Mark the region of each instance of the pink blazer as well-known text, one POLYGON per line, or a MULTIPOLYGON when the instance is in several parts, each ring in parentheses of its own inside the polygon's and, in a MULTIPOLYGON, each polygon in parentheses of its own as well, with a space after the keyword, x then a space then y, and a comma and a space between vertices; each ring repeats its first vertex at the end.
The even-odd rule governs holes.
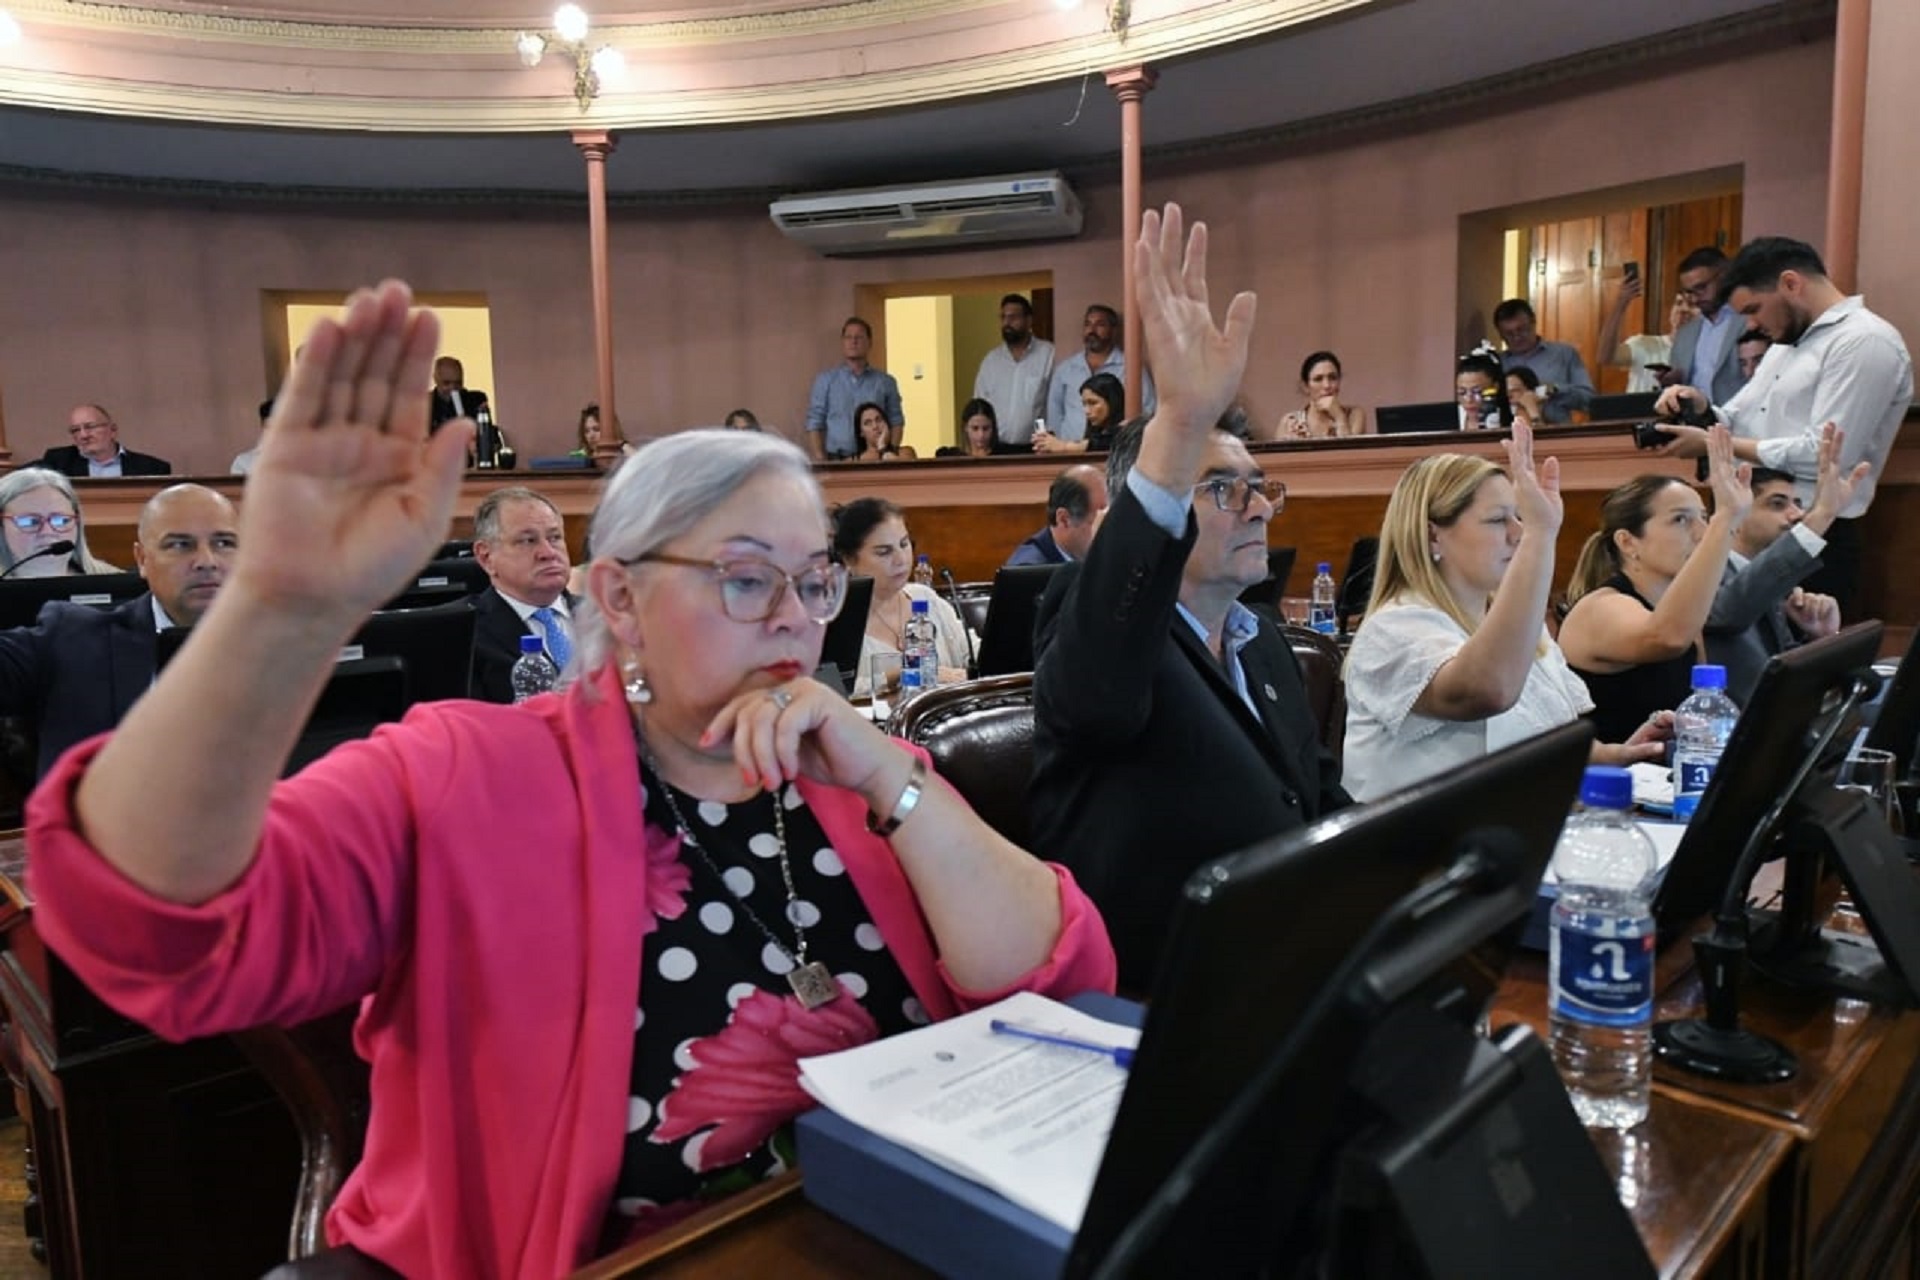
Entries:
MULTIPOLYGON (((628 710, 611 668, 590 682, 517 708, 457 701, 424 706, 366 741, 339 748, 274 791, 257 859, 241 879, 212 901, 188 908, 151 898, 114 870, 76 830, 71 796, 102 738, 75 747, 48 776, 29 804, 29 877, 40 934, 105 1001, 168 1038, 184 1039, 267 1023, 294 1024, 363 998, 355 1046, 371 1064, 374 1102, 364 1156, 327 1216, 328 1234, 411 1276, 556 1278, 588 1261, 605 1218, 621 1159, 641 955, 679 841, 642 821, 642 798, 628 710)), ((864 804, 851 792, 801 783, 802 790, 921 1002, 938 1019, 1005 995, 960 989, 945 972, 911 889, 889 846, 866 831, 864 804)), ((1056 867, 1064 921, 1051 958, 1013 987, 1062 996, 1113 986, 1115 959, 1101 918, 1064 870, 1056 867)))

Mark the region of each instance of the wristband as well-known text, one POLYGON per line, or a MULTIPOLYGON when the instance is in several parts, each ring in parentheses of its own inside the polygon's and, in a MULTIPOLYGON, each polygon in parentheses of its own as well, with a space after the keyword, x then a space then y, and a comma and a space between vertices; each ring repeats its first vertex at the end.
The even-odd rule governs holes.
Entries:
POLYGON ((875 835, 886 837, 894 833, 915 810, 921 798, 928 769, 923 758, 915 757, 907 780, 888 817, 882 819, 871 811, 868 816, 868 828, 875 835))

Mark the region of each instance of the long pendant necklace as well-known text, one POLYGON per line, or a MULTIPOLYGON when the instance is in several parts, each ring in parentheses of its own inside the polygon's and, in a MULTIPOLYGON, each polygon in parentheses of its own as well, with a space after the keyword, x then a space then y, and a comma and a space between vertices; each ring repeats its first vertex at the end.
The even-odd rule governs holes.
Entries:
POLYGON ((784 977, 793 993, 805 1008, 813 1010, 838 998, 843 992, 824 962, 809 961, 806 933, 799 919, 797 892, 790 868, 781 797, 776 793, 771 796, 777 847, 777 857, 787 900, 787 916, 795 934, 795 946, 791 948, 761 919, 742 894, 735 890, 693 833, 659 767, 636 728, 636 740, 641 758, 659 784, 684 846, 691 849, 718 882, 728 891, 754 926, 793 965, 784 977))

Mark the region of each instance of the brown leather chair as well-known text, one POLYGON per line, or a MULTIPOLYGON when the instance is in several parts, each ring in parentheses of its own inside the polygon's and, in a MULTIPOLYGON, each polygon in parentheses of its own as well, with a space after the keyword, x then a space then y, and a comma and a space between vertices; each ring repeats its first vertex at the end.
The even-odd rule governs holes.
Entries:
POLYGON ((888 725, 889 732, 928 750, 935 769, 991 827, 1017 845, 1028 848, 1029 816, 1028 794, 1032 775, 1034 722, 1031 673, 1018 673, 941 686, 916 697, 895 713, 888 725))
POLYGON ((1309 703, 1319 725, 1321 741, 1338 761, 1342 756, 1346 715, 1343 673, 1344 654, 1338 643, 1331 637, 1297 625, 1284 624, 1281 629, 1299 664, 1306 685, 1309 703))

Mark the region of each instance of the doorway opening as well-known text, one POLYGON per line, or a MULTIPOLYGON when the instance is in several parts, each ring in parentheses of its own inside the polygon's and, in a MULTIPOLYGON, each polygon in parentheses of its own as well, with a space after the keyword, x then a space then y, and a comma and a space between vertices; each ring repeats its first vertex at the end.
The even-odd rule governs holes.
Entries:
MULTIPOLYGON (((414 310, 433 309, 441 322, 441 340, 435 357, 450 356, 461 361, 466 384, 487 391, 489 406, 497 419, 502 413, 492 362, 490 315, 486 295, 479 292, 416 293, 414 310)), ((346 290, 262 290, 262 325, 268 396, 276 395, 294 352, 318 317, 338 316, 349 295, 346 290)), ((421 387, 423 398, 430 388, 421 387)))

